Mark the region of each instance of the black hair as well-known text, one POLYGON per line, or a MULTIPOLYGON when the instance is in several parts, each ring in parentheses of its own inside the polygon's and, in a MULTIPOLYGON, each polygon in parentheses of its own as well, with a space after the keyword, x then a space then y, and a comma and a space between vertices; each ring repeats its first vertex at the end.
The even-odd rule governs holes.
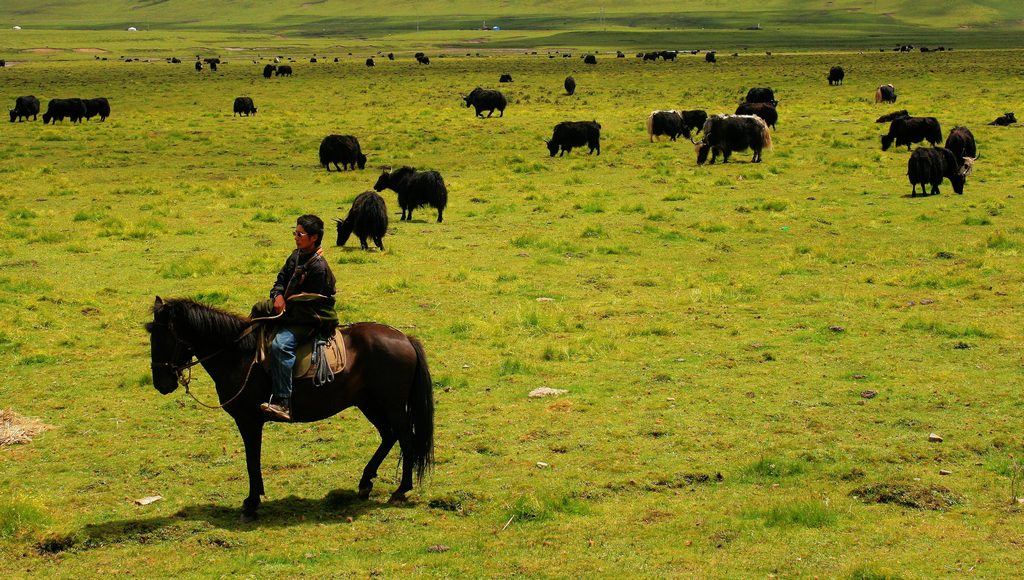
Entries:
POLYGON ((306 214, 301 216, 297 220, 297 225, 302 226, 306 233, 311 236, 316 235, 317 237, 315 244, 316 247, 320 247, 323 239, 324 223, 318 216, 311 214, 306 214))

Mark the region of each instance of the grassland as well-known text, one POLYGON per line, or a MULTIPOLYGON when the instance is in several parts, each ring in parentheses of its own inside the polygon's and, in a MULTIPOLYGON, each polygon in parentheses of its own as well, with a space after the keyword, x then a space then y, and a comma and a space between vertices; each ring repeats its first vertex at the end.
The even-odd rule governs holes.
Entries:
MULTIPOLYGON (((95 61, 91 53, 32 54, 2 72, 5 97, 108 96, 114 112, 105 124, 5 123, 0 148, 0 402, 53 427, 29 444, 0 449, 0 561, 13 576, 173 575, 742 576, 1012 576, 1020 570, 1024 533, 1011 479, 1022 452, 1020 257, 1024 242, 1021 130, 984 125, 1019 102, 1020 52, 743 54, 712 67, 697 56, 655 65, 601 56, 597 67, 543 55, 448 56, 418 67, 405 52, 368 70, 361 60, 378 47, 349 51, 320 46, 329 63, 296 63, 294 78, 263 80, 253 50, 232 53, 216 75, 162 62, 95 61), (378 442, 369 424, 353 411, 319 424, 270 427, 263 447, 268 496, 258 523, 240 525, 236 512, 246 488, 241 443, 226 414, 203 410, 179 392, 162 398, 150 385, 148 338, 142 328, 154 296, 192 296, 240 313, 263 296, 290 247, 293 217, 309 211, 333 218, 377 178, 372 166, 406 164, 441 170, 452 194, 443 225, 422 209, 413 223, 398 223, 394 194, 386 198, 394 217, 385 254, 330 247, 342 319, 386 321, 423 339, 436 383, 438 466, 409 508, 384 505, 396 474, 387 468, 369 503, 353 499, 357 476, 378 442), (906 151, 881 152, 873 91, 883 81, 899 87, 901 108, 972 128, 982 157, 963 195, 907 198, 906 151), (730 111, 750 86, 773 86, 782 102, 774 149, 756 166, 739 153, 734 164, 697 167, 689 143, 648 142, 643 119, 655 107, 730 111), (602 155, 549 158, 542 142, 556 121, 597 118, 603 126, 602 155), (371 160, 366 171, 328 174, 316 165, 317 143, 332 132, 357 134, 371 160), (504 119, 475 119, 458 97, 474 86, 494 86, 505 71, 514 76, 504 119), (232 118, 231 101, 245 93, 260 107, 254 118, 232 118), (525 395, 539 385, 569 390, 562 398, 534 400, 525 395), (827 87, 825 73, 835 63, 848 70, 844 87, 827 87), (559 93, 567 73, 579 83, 574 98, 559 93), (130 500, 155 494, 166 499, 142 508, 130 500)), ((220 36, 161 39, 148 53, 170 57, 169 47, 204 46, 220 36)), ((36 45, 107 46, 85 32, 70 32, 36 45)), ((193 385, 200 398, 213 397, 210 381, 200 373, 193 385)))

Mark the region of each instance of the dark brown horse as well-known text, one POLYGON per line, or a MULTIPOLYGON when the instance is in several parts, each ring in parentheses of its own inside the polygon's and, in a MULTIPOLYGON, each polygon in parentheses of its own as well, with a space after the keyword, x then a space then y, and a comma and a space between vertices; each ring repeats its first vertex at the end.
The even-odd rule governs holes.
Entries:
MULTIPOLYGON (((345 345, 348 350, 348 364, 330 383, 314 388, 296 381, 292 402, 292 417, 295 422, 309 422, 324 419, 352 406, 358 407, 380 433, 382 442, 365 467, 359 485, 359 498, 368 499, 379 466, 397 441, 400 445, 403 467, 401 482, 389 501, 401 502, 413 487, 413 471, 420 481, 433 462, 433 385, 422 346, 418 340, 388 326, 374 323, 357 323, 344 328, 345 345)), ((244 443, 249 481, 249 495, 242 503, 243 518, 255 518, 264 490, 261 468, 262 427, 267 420, 259 407, 270 395, 270 380, 260 365, 254 364, 256 341, 255 334, 242 335, 250 323, 248 319, 186 299, 163 300, 157 296, 153 309, 153 321, 145 325, 151 336, 151 362, 154 385, 161 394, 170 394, 181 384, 187 385, 186 373, 196 364, 201 364, 214 381, 221 406, 235 420, 244 443)))

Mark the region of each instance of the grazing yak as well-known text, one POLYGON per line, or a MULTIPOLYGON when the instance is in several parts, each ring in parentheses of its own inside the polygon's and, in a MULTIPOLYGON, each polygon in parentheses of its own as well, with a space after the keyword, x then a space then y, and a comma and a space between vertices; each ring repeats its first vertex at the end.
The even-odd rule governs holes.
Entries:
POLYGON ((546 144, 552 158, 558 152, 560 157, 569 152, 575 147, 589 146, 590 154, 596 152, 600 156, 600 133, 601 125, 595 121, 565 121, 557 124, 554 128, 552 138, 546 144))
POLYGON ((350 135, 329 135, 322 140, 319 150, 320 164, 330 173, 330 164, 333 164, 338 171, 358 168, 364 170, 367 159, 365 155, 361 152, 361 148, 357 138, 350 135))
POLYGON ((286 76, 291 77, 293 72, 291 65, 278 65, 276 69, 276 76, 286 76))
POLYGON ((416 59, 418 63, 418 64, 429 65, 430 63, 430 59, 426 56, 421 54, 417 56, 416 55, 416 59))
POLYGON ((648 52, 643 54, 643 61, 657 61, 660 54, 659 52, 648 52))
POLYGON ((901 117, 891 121, 888 134, 881 137, 882 150, 887 151, 894 142, 897 147, 906 145, 909 152, 912 143, 916 143, 926 140, 934 147, 941 141, 941 126, 935 117, 901 117))
POLYGON ((897 110, 899 111, 894 111, 887 114, 883 115, 876 119, 876 123, 883 123, 890 122, 895 119, 905 117, 911 117, 907 110, 897 110))
POLYGON ((716 55, 715 51, 710 51, 705 54, 705 59, 707 63, 716 63, 716 55))
POLYGON ((776 109, 772 104, 765 102, 746 102, 739 105, 734 113, 737 115, 755 115, 763 119, 768 126, 774 129, 778 119, 778 114, 776 109))
POLYGON ((389 168, 385 168, 374 186, 375 191, 379 192, 389 188, 398 193, 398 202, 402 210, 402 216, 400 221, 411 221, 413 209, 427 205, 434 207, 438 212, 437 222, 441 223, 443 219, 443 211, 447 204, 448 192, 441 175, 436 171, 417 171, 411 167, 405 166, 393 172, 389 168))
POLYGON ((175 57, 172 57, 169 62, 173 64, 179 64, 182 62, 179 58, 175 57))
POLYGON ((233 110, 234 112, 233 116, 237 115, 239 116, 244 115, 246 116, 255 115, 257 111, 252 99, 250 97, 240 96, 234 100, 233 110))
POLYGON ((775 98, 774 92, 771 88, 765 87, 757 87, 749 89, 744 102, 749 103, 768 103, 774 107, 778 107, 778 102, 775 98))
POLYGON ((875 97, 875 103, 895 103, 897 99, 896 90, 892 84, 880 85, 876 90, 875 97))
POLYGON ((198 72, 202 71, 203 67, 203 65, 201 61, 197 60, 195 63, 195 68, 196 72, 198 72))
POLYGON ((110 114, 110 107, 108 99, 100 97, 101 98, 83 99, 86 109, 85 118, 90 119, 95 116, 99 116, 102 123, 110 114))
POLYGON ((940 193, 939 186, 944 178, 949 179, 956 194, 962 194, 966 179, 971 172, 974 159, 969 158, 964 159, 963 163, 959 164, 953 152, 948 149, 940 147, 918 147, 911 155, 908 161, 908 178, 912 185, 912 197, 917 196, 916 185, 921 183, 922 189, 922 194, 926 194, 925 189, 925 184, 931 184, 931 195, 936 195, 940 193))
POLYGON ((14 109, 10 110, 10 122, 27 120, 30 115, 36 121, 40 108, 40 101, 33 95, 17 97, 14 109))
POLYGON ((830 70, 827 77, 830 86, 836 86, 842 84, 845 76, 845 72, 843 68, 839 66, 833 66, 830 70))
POLYGON ((671 141, 675 141, 678 135, 683 134, 683 119, 681 113, 675 110, 658 110, 650 112, 646 123, 649 141, 653 142, 655 136, 659 137, 663 135, 669 136, 671 141))
POLYGON ((368 58, 367 58, 365 62, 365 66, 370 67, 374 67, 375 65, 374 59, 372 57, 368 58))
POLYGON ((752 162, 757 163, 761 161, 762 150, 772 148, 772 142, 768 127, 760 117, 749 115, 715 115, 708 119, 703 128, 703 139, 695 144, 697 155, 697 164, 702 165, 711 151, 711 164, 714 164, 718 153, 722 153, 723 163, 727 163, 732 151, 743 151, 749 148, 753 150, 752 162))
POLYGON ((272 77, 277 67, 272 64, 265 64, 264 68, 262 73, 264 78, 268 79, 272 77))
POLYGON ((499 81, 500 83, 504 83, 513 82, 513 80, 511 74, 506 73, 501 75, 500 76, 499 81))
POLYGON ((86 113, 86 107, 81 98, 71 98, 69 99, 51 99, 48 104, 47 112, 43 114, 43 118, 44 124, 49 124, 50 122, 63 121, 65 117, 68 117, 72 123, 80 122, 86 113))
POLYGON ((576 89, 576 82, 572 76, 567 76, 564 82, 564 87, 567 95, 572 96, 576 89))
POLYGON ((659 56, 666 61, 676 61, 677 51, 664 50, 659 52, 659 56))
POLYGON ((389 61, 391 61, 395 60, 395 58, 394 53, 388 53, 387 57, 389 61))
POLYGON ((477 86, 471 93, 463 98, 467 108, 473 106, 476 112, 476 116, 482 117, 482 111, 488 111, 487 117, 491 117, 494 110, 499 110, 500 114, 499 116, 503 117, 503 113, 507 105, 507 100, 500 91, 483 89, 477 86))
POLYGON ((679 134, 692 141, 691 132, 700 131, 707 119, 706 111, 700 110, 681 111, 673 110, 652 111, 647 120, 647 129, 651 142, 655 136, 668 135, 674 142, 679 134))
POLYGON ((1013 112, 1008 112, 1003 115, 992 122, 988 125, 1005 126, 1016 123, 1017 121, 1013 112))
POLYGON ((387 231, 389 221, 385 201, 379 194, 373 191, 366 191, 357 196, 344 220, 335 220, 337 224, 337 246, 344 246, 353 231, 359 239, 362 250, 370 250, 366 239, 371 238, 379 250, 384 251, 382 240, 387 231))
POLYGON ((595 55, 591 54, 588 54, 583 57, 583 62, 586 64, 592 65, 596 65, 597 64, 597 60, 595 55))
POLYGON ((945 143, 944 147, 953 153, 958 164, 958 168, 962 168, 966 160, 969 159, 973 162, 977 157, 977 149, 975 140, 973 135, 968 128, 961 126, 956 126, 950 132, 945 143))

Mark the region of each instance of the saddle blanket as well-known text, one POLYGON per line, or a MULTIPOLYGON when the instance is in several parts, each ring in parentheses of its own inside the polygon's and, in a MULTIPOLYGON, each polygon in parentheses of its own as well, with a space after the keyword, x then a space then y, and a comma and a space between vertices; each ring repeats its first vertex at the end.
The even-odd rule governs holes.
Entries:
MULTIPOLYGON (((344 339, 343 327, 338 327, 333 335, 327 341, 325 351, 328 364, 333 374, 337 375, 345 368, 347 361, 347 354, 344 339)), ((311 338, 300 340, 296 347, 296 358, 293 370, 293 379, 312 379, 315 375, 316 369, 312 362, 312 353, 315 341, 311 338)), ((260 328, 258 340, 259 347, 258 360, 265 370, 270 371, 270 362, 269 358, 270 346, 276 332, 268 332, 268 328, 260 328)))

